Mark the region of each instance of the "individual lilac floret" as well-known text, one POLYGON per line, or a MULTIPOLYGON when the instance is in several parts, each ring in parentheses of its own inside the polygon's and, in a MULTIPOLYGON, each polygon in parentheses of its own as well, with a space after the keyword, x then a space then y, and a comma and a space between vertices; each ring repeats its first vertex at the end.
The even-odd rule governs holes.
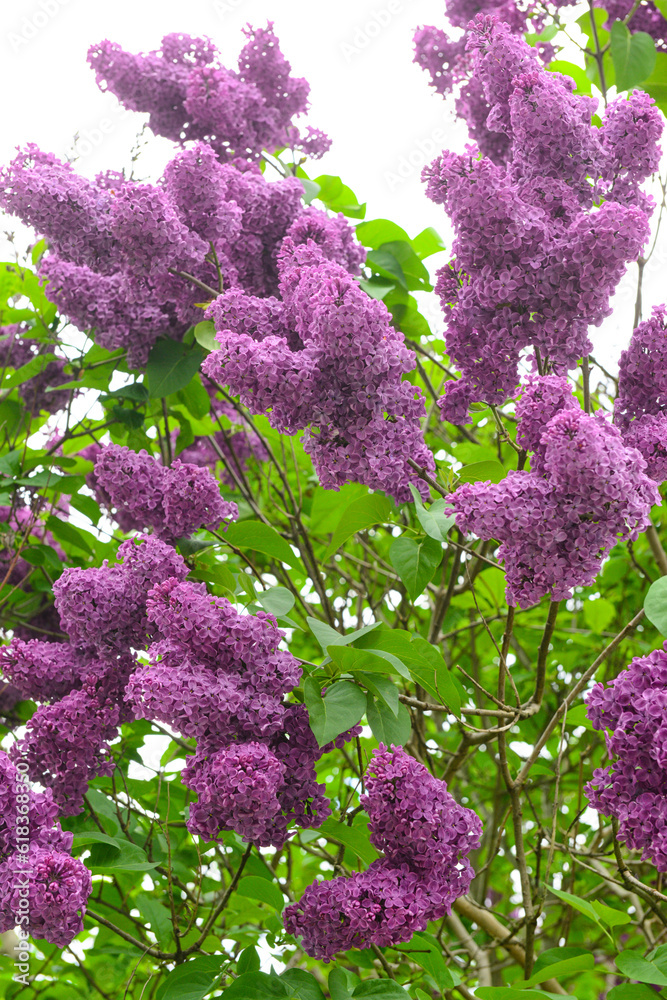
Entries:
POLYGON ((667 313, 664 306, 654 307, 651 318, 641 322, 634 331, 627 349, 622 352, 619 367, 618 395, 615 404, 614 421, 620 429, 627 444, 638 449, 647 463, 647 472, 658 484, 667 479, 667 313))
POLYGON ((109 566, 106 559, 100 568, 66 568, 53 587, 56 603, 63 627, 73 644, 83 648, 93 646, 109 652, 124 653, 130 648, 144 648, 148 627, 146 615, 146 600, 149 590, 157 583, 169 577, 184 579, 189 570, 183 559, 174 549, 154 536, 145 536, 127 540, 119 546, 116 564, 109 566))
POLYGON ((90 656, 66 643, 44 641, 36 639, 26 642, 14 636, 10 644, 0 649, 0 664, 3 678, 16 686, 22 697, 38 701, 54 701, 80 687, 90 668, 90 656))
POLYGON ((419 420, 425 413, 422 393, 401 377, 413 367, 413 359, 384 304, 367 296, 344 268, 328 259, 314 240, 297 247, 287 238, 280 259, 282 302, 272 302, 269 310, 253 299, 230 302, 225 295, 209 311, 217 326, 220 350, 212 352, 203 363, 203 372, 218 383, 227 384, 255 414, 268 411, 272 425, 286 434, 307 429, 304 439, 323 487, 337 490, 348 481, 358 481, 403 500, 410 499, 408 482, 420 484, 407 459, 433 470, 433 459, 424 442, 419 420), (272 332, 282 328, 289 331, 288 337, 272 332))
POLYGON ((453 901, 466 892, 475 873, 467 858, 469 852, 479 846, 481 822, 473 812, 456 804, 445 785, 398 747, 388 750, 381 744, 369 767, 367 793, 361 800, 370 815, 371 842, 386 855, 373 862, 366 871, 311 884, 305 891, 300 901, 287 907, 284 912, 285 929, 300 939, 300 944, 308 954, 328 963, 338 952, 356 948, 392 946, 409 939, 414 932, 425 930, 429 921, 450 913, 453 901))
POLYGON ((292 119, 307 110, 309 86, 305 80, 292 77, 290 65, 281 52, 270 21, 264 29, 243 29, 248 41, 240 53, 237 71, 223 68, 217 51, 209 40, 173 34, 165 36, 160 50, 134 55, 107 40, 90 48, 88 58, 101 89, 112 91, 128 109, 150 113, 149 125, 153 132, 180 143, 189 140, 207 140, 220 158, 259 158, 263 149, 271 151, 289 145, 321 155, 328 147, 323 133, 309 131, 301 140, 292 119))
POLYGON ((141 530, 151 526, 158 536, 167 541, 190 535, 201 526, 218 527, 221 521, 232 521, 238 516, 237 504, 222 499, 216 479, 209 470, 175 460, 170 467, 163 466, 145 450, 135 452, 126 447, 112 444, 105 447, 98 454, 95 461, 95 473, 98 489, 122 515, 124 528, 130 527, 141 530))
POLYGON ((631 849, 641 850, 643 859, 650 861, 661 872, 667 871, 667 729, 664 721, 667 704, 667 644, 643 657, 636 657, 609 685, 597 684, 588 696, 587 713, 595 729, 605 732, 608 755, 612 762, 610 766, 596 769, 585 790, 594 808, 619 820, 619 835, 631 849))
POLYGON ((505 562, 508 601, 526 607, 550 593, 552 601, 571 597, 573 587, 590 585, 600 570, 602 560, 620 538, 634 539, 649 523, 650 507, 660 499, 656 486, 644 473, 645 463, 637 450, 625 446, 619 431, 600 414, 589 416, 570 404, 552 380, 543 394, 540 380, 534 379, 525 390, 522 402, 524 421, 529 415, 528 433, 532 435, 540 423, 538 403, 543 402, 545 409, 544 429, 535 450, 534 471, 512 471, 499 483, 480 482, 461 485, 449 498, 456 512, 458 528, 501 543, 497 556, 505 562), (553 416, 554 401, 562 406, 553 416))
POLYGON ((23 864, 14 854, 0 864, 0 932, 11 930, 17 923, 17 914, 26 914, 28 923, 21 926, 35 938, 43 939, 61 948, 66 948, 82 929, 87 901, 92 889, 91 873, 81 861, 60 851, 37 848, 29 853, 23 864), (28 884, 27 897, 23 887, 28 884))

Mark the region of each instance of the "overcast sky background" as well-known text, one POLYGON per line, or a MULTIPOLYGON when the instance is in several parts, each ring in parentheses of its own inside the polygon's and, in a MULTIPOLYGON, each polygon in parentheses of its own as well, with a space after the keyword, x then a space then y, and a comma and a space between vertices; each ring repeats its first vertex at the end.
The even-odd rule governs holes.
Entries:
MULTIPOLYGON (((412 31, 421 24, 444 25, 444 0, 309 0, 116 0, 113 4, 92 0, 5 0, 0 13, 0 79, 3 97, 0 162, 10 160, 16 146, 31 141, 60 156, 73 155, 75 134, 79 134, 77 170, 92 177, 99 170, 129 167, 131 151, 145 116, 122 110, 113 95, 100 93, 85 58, 89 44, 108 38, 135 52, 156 49, 164 33, 179 32, 212 37, 226 64, 233 67, 244 41, 241 28, 247 23, 260 27, 272 18, 283 51, 297 76, 305 76, 311 84, 309 123, 325 130, 334 143, 324 160, 311 164, 312 173, 338 173, 368 207, 366 218, 388 217, 402 225, 412 237, 426 226, 435 226, 450 245, 451 235, 442 208, 427 201, 420 179, 421 167, 445 147, 462 150, 467 138, 465 127, 453 116, 452 107, 429 89, 426 75, 412 61, 412 31)), ((593 330, 594 352, 612 366, 631 333, 636 272, 633 265, 615 298, 615 315, 599 330, 593 330)), ((140 179, 156 179, 174 150, 173 144, 146 132, 147 141, 135 169, 140 179)), ((664 297, 665 250, 659 247, 645 275, 644 315, 664 297)), ((435 299, 425 309, 435 331, 443 331, 435 299)), ((16 231, 19 248, 28 244, 27 232, 11 221, 5 226, 16 231)), ((11 259, 11 248, 4 242, 5 259, 11 259)), ((434 266, 445 262, 445 254, 433 259, 434 266)))

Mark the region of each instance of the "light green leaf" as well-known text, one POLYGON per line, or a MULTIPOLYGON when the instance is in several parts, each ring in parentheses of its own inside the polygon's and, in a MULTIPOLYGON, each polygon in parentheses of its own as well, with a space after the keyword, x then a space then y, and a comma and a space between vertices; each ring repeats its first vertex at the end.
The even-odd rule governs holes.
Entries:
POLYGON ((486 481, 494 483, 498 483, 506 477, 507 471, 499 462, 491 461, 484 461, 465 466, 458 474, 460 482, 469 483, 486 481))
POLYGON ((663 636, 667 636, 667 576, 663 576, 650 585, 644 601, 644 610, 647 618, 658 630, 663 636))
POLYGON ((321 693, 319 685, 313 678, 307 677, 304 683, 304 700, 308 710, 311 728, 320 747, 324 746, 358 723, 366 710, 366 695, 360 687, 347 681, 338 682, 327 688, 324 697, 321 693))
POLYGON ((276 586, 268 589, 262 592, 257 592, 256 597, 258 602, 266 611, 275 616, 287 615, 295 605, 295 596, 286 588, 276 586))
POLYGON ((415 512, 422 527, 428 536, 440 542, 446 541, 448 532, 455 522, 455 515, 448 513, 452 509, 443 498, 434 501, 427 509, 421 499, 419 492, 412 482, 409 486, 415 502, 415 512))
POLYGON ((280 912, 283 908, 284 904, 284 898, 282 893, 278 886, 273 882, 265 878, 253 875, 242 877, 239 882, 236 891, 238 895, 260 901, 266 903, 280 912))
POLYGON ((368 673, 360 670, 355 672, 355 677, 370 691, 385 703, 395 717, 398 717, 399 705, 399 692, 395 685, 387 678, 379 674, 368 673))
POLYGON ((324 652, 327 652, 329 646, 333 645, 338 646, 344 646, 349 644, 380 627, 381 623, 379 622, 366 626, 345 635, 343 635, 319 620, 308 616, 307 621, 309 628, 320 644, 324 652))
POLYGON ((339 843, 348 848, 367 865, 378 858, 379 854, 371 844, 369 837, 368 827, 349 826, 329 818, 319 828, 319 832, 335 843, 339 843))
POLYGON ((632 979, 645 983, 662 986, 667 986, 667 974, 659 969, 655 964, 636 952, 628 950, 619 953, 615 960, 616 965, 620 972, 632 979))
POLYGON ((656 59, 655 44, 651 36, 644 32, 631 33, 626 25, 621 21, 616 20, 611 27, 610 49, 616 77, 616 86, 618 91, 628 91, 649 78, 654 70, 656 59))
POLYGON ((404 584, 410 598, 414 601, 424 590, 432 578, 442 559, 442 544, 429 536, 418 542, 404 535, 394 540, 389 551, 389 560, 404 584))
POLYGON ((224 540, 237 548, 263 553, 273 557, 295 569, 299 564, 298 558, 293 552, 287 541, 271 526, 263 522, 250 520, 230 524, 224 534, 224 540))
POLYGON ((208 352, 217 350, 221 347, 216 338, 216 332, 214 322, 206 320, 195 325, 194 330, 194 337, 197 343, 208 352))
POLYGON ((354 500, 342 513, 329 545, 324 553, 323 560, 328 560, 340 547, 347 539, 357 532, 385 522, 389 517, 392 506, 392 502, 386 496, 377 493, 373 494, 367 494, 354 500))

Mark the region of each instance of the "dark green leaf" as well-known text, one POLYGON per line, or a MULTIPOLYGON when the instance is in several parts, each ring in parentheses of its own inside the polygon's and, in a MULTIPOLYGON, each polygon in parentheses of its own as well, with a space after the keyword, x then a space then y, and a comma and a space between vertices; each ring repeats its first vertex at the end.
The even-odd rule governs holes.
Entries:
POLYGON ((157 989, 156 1000, 202 1000, 210 991, 219 976, 224 960, 219 956, 202 956, 190 960, 178 966, 168 973, 157 989))
POLYGON ((355 987, 352 994, 353 998, 373 998, 373 1000, 409 1000, 409 995, 406 990, 396 982, 389 979, 370 979, 364 981, 355 987))
POLYGON ((397 715, 394 714, 384 701, 380 701, 374 698, 369 693, 366 713, 368 723, 377 741, 386 745, 403 746, 409 740, 411 733, 411 720, 410 715, 405 705, 399 704, 397 715))
POLYGON ((393 542, 389 551, 389 560, 404 584, 410 598, 414 601, 424 590, 432 578, 442 558, 442 544, 427 536, 419 542, 402 535, 393 542))
MULTIPOLYGON (((369 691, 386 704, 393 714, 394 718, 398 717, 399 705, 399 692, 395 685, 387 678, 378 673, 370 673, 360 670, 355 673, 356 679, 364 685, 369 691)), ((366 651, 359 651, 363 653, 366 651)))
POLYGON ((307 622, 311 631, 315 636, 325 652, 330 645, 344 646, 351 643, 370 632, 380 627, 380 622, 375 623, 354 631, 345 635, 341 634, 334 629, 319 620, 311 617, 307 617, 307 622))
POLYGON ((204 353, 199 346, 189 347, 183 343, 167 339, 159 339, 151 350, 145 371, 145 377, 150 397, 155 398, 164 397, 177 392, 185 387, 199 369, 204 353))
POLYGON ((370 842, 368 828, 361 828, 357 825, 349 826, 329 818, 319 827, 319 831, 334 842, 339 843, 353 851, 367 866, 379 857, 378 853, 370 842))
POLYGON ((300 1000, 325 1000, 325 997, 317 981, 313 975, 301 969, 289 969, 280 974, 280 980, 288 985, 291 991, 289 995, 300 1000))
POLYGON ((260 959, 256 947, 251 945, 243 950, 238 958, 237 965, 238 974, 241 975, 248 972, 255 972, 260 970, 260 959))
POLYGON ((93 554, 96 543, 96 540, 93 535, 83 529, 75 527, 68 522, 63 521, 53 515, 49 515, 46 522, 46 526, 53 534, 56 538, 65 543, 81 550, 89 554, 93 554))
POLYGON ((458 975, 455 979, 446 964, 442 954, 442 948, 432 935, 425 933, 416 933, 408 944, 401 946, 400 950, 404 951, 432 977, 441 990, 450 989, 458 983, 459 979, 458 975))

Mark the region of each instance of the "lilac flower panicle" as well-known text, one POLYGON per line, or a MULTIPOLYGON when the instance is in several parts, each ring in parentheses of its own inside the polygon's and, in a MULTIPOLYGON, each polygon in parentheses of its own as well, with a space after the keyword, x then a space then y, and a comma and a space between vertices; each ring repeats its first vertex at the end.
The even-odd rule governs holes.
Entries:
POLYGON ((381 744, 369 766, 366 793, 361 800, 370 817, 371 842, 386 856, 371 863, 366 871, 311 884, 305 891, 300 901, 287 907, 283 913, 286 930, 300 939, 301 946, 312 956, 328 962, 339 952, 354 948, 393 946, 410 938, 414 932, 425 930, 429 921, 448 914, 455 899, 467 892, 474 873, 466 855, 480 843, 481 822, 473 812, 458 805, 441 782, 399 747, 386 748, 381 744))
POLYGON ((456 512, 458 528, 501 543, 497 556, 505 562, 508 601, 526 607, 550 593, 553 601, 571 597, 573 587, 592 585, 604 557, 619 538, 634 539, 649 522, 650 507, 660 499, 656 487, 644 472, 645 463, 638 451, 625 445, 619 431, 600 414, 590 416, 581 411, 562 380, 549 376, 528 381, 518 408, 518 434, 536 450, 531 460, 533 471, 512 471, 499 483, 480 482, 461 485, 449 498, 456 512))
POLYGON ((0 931, 5 932, 14 928, 17 913, 24 912, 19 901, 24 898, 22 886, 28 883, 28 906, 25 911, 29 917, 29 925, 23 928, 38 939, 43 938, 61 948, 66 948, 82 929, 87 901, 92 889, 91 874, 82 861, 57 850, 34 848, 24 861, 31 874, 27 880, 24 866, 12 856, 0 864, 0 931))
POLYGON ((628 445, 639 449, 647 464, 647 472, 658 484, 667 479, 667 368, 667 314, 664 306, 656 306, 649 319, 640 323, 633 333, 628 347, 620 355, 618 393, 615 403, 614 419, 628 445))
POLYGON ((0 649, 0 666, 3 678, 16 686, 22 697, 38 701, 50 701, 59 699, 82 685, 85 676, 89 669, 90 657, 66 643, 44 641, 36 639, 27 642, 15 637, 10 644, 0 649))
POLYGON ((661 872, 667 871, 667 761, 666 743, 667 729, 663 721, 667 699, 667 644, 643 657, 637 657, 606 686, 600 683, 593 688, 587 700, 587 714, 594 727, 604 732, 611 766, 596 769, 585 790, 593 807, 605 815, 615 817, 619 823, 619 835, 629 848, 641 851, 643 859, 650 861, 661 872))
POLYGON ((237 504, 222 499, 216 480, 208 470, 176 460, 168 467, 164 467, 145 451, 135 452, 126 447, 111 444, 99 451, 95 460, 96 486, 117 510, 122 514, 124 526, 139 529, 152 527, 158 536, 167 541, 190 535, 195 530, 203 526, 217 527, 222 520, 229 521, 239 516, 237 504))

